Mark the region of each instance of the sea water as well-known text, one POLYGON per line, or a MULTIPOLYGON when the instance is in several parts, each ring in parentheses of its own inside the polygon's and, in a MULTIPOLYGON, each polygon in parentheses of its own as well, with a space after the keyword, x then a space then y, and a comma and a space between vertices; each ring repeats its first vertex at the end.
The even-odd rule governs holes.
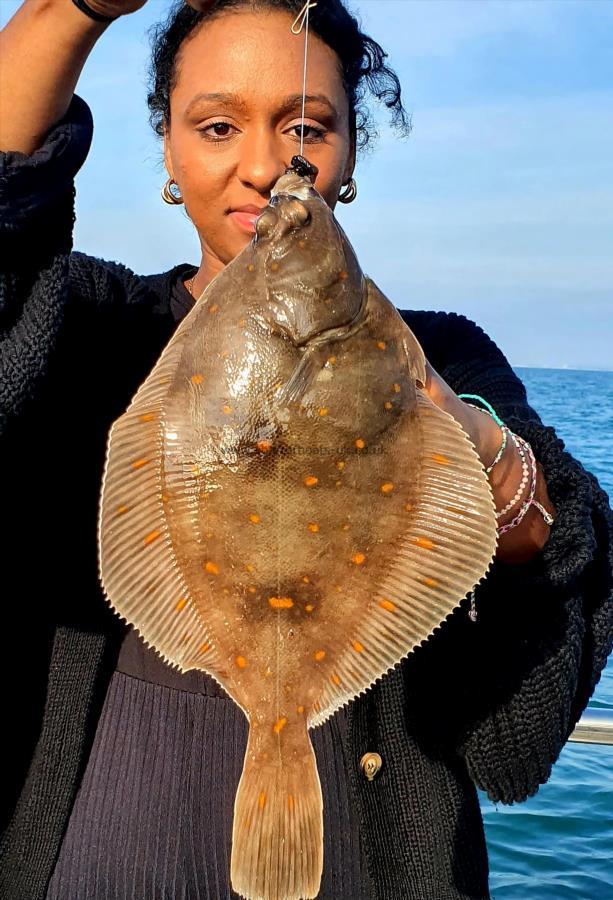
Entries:
MULTIPOLYGON (((490 863, 490 891, 495 900, 613 900, 613 746, 567 742, 553 769, 550 780, 524 803, 508 805, 492 803, 482 791, 478 792, 484 819, 490 863)), ((553 426, 568 452, 596 477, 613 502, 613 372, 523 368, 518 367, 514 370, 527 389, 529 403, 538 413, 545 424, 553 426)), ((613 654, 587 707, 605 708, 613 712, 613 654)))

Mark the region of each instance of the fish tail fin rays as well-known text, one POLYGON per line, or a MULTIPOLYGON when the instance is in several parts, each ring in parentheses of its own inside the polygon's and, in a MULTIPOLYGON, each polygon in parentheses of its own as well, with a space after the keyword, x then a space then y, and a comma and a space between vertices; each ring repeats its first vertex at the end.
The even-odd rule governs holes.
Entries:
POLYGON ((305 754, 300 753, 297 762, 275 765, 266 765, 253 761, 255 738, 251 729, 242 774, 235 799, 231 859, 231 887, 246 900, 309 900, 318 896, 323 868, 323 802, 315 755, 307 734, 305 722, 305 754))
POLYGON ((425 392, 418 388, 416 395, 422 430, 419 489, 408 517, 406 531, 390 551, 390 565, 374 587, 361 627, 347 643, 347 648, 334 667, 336 678, 327 680, 308 721, 309 727, 321 725, 339 708, 372 685, 439 630, 465 597, 488 573, 497 547, 495 504, 489 481, 473 443, 457 421, 433 403, 425 392))

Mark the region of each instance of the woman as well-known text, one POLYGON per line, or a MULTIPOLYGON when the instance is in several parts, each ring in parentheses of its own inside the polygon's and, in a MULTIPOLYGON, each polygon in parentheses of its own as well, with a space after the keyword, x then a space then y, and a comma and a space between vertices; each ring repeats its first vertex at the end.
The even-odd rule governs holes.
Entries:
MULTIPOLYGON (((138 276, 123 265, 72 251, 74 176, 86 158, 93 130, 89 108, 73 91, 88 54, 114 18, 140 9, 143 0, 26 0, 4 30, 0 89, 9 100, 1 139, 2 269, 0 293, 4 534, 5 566, 21 603, 5 602, 6 633, 19 647, 19 690, 8 692, 8 750, 0 896, 18 900, 85 898, 220 898, 235 896, 228 883, 232 807, 247 737, 245 718, 212 678, 198 671, 177 675, 108 609, 97 578, 96 509, 108 430, 127 405, 181 320, 212 278, 251 240, 255 215, 300 145, 303 42, 289 32, 303 4, 294 0, 194 0, 176 5, 155 39, 149 104, 168 172, 163 199, 184 204, 201 241, 200 266, 182 263, 156 276, 138 276)), ((527 403, 525 390, 500 350, 474 322, 454 314, 403 310, 402 314, 429 357, 427 392, 467 430, 489 475, 499 517, 500 539, 494 563, 469 600, 468 596, 430 639, 366 692, 312 733, 324 798, 324 866, 320 896, 327 900, 489 898, 487 854, 476 786, 501 803, 522 802, 543 785, 598 682, 612 645, 613 516, 606 493, 527 403), (457 395, 486 398, 510 430, 505 433, 490 414, 457 395), (537 461, 531 469, 524 438, 537 461)), ((316 185, 330 206, 351 197, 356 148, 369 136, 360 100, 369 90, 386 100, 400 126, 405 125, 399 86, 378 45, 364 35, 338 0, 327 0, 311 10, 304 153, 320 169, 316 185)), ((12 685, 16 665, 7 661, 4 685, 12 685)))

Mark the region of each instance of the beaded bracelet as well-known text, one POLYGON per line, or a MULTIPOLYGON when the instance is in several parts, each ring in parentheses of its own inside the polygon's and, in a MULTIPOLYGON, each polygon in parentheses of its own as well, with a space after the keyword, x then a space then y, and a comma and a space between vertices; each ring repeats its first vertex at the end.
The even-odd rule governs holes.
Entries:
POLYGON ((520 485, 515 495, 504 508, 496 513, 496 517, 499 519, 514 507, 521 497, 525 486, 528 480, 528 465, 526 461, 526 454, 522 445, 518 444, 517 437, 505 426, 501 427, 510 434, 512 440, 519 452, 522 462, 522 477, 520 485))
POLYGON ((519 451, 522 455, 522 464, 524 464, 526 451, 530 459, 531 473, 531 480, 528 499, 522 506, 519 512, 511 522, 497 529, 498 535, 500 536, 521 523, 533 501, 536 486, 537 476, 536 461, 530 444, 520 437, 516 435, 512 435, 514 441, 519 451))
MULTIPOLYGON (((503 433, 503 439, 501 447, 491 465, 485 469, 487 475, 501 458, 507 443, 506 439, 508 434, 518 450, 522 459, 522 479, 520 488, 511 502, 502 510, 496 514, 498 519, 518 502, 527 481, 527 473, 528 469, 525 458, 527 453, 530 460, 531 474, 531 481, 528 500, 523 503, 518 514, 508 524, 497 528, 497 536, 501 535, 520 524, 531 505, 535 506, 539 511, 548 525, 553 524, 554 518, 543 506, 540 502, 534 499, 537 477, 536 461, 530 444, 520 436, 513 433, 500 419, 491 405, 479 395, 471 394, 459 394, 459 398, 468 398, 480 400, 487 408, 480 411, 488 413, 500 427, 503 433)), ((472 622, 477 622, 477 613, 475 599, 475 588, 470 593, 470 607, 468 615, 472 622)), ((467 404, 477 409, 481 409, 473 404, 467 404)))

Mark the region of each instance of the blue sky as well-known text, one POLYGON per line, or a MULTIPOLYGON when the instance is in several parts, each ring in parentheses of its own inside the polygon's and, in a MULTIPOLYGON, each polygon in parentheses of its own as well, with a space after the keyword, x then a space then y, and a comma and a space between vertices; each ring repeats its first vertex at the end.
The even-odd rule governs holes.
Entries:
MULTIPOLYGON (((398 140, 381 119, 381 136, 373 153, 359 161, 355 175, 360 193, 356 202, 336 209, 366 271, 398 308, 455 310, 473 318, 490 334, 514 366, 613 368, 613 3, 597 0, 356 0, 347 5, 360 16, 364 29, 382 44, 400 77, 414 129, 407 140, 398 140)), ((170 0, 149 0, 145 8, 110 25, 88 60, 76 90, 92 108, 96 127, 91 152, 77 179, 77 218, 74 249, 122 262, 141 274, 162 271, 182 261, 199 262, 199 248, 192 226, 181 209, 164 205, 158 192, 165 180, 160 146, 147 124, 145 76, 149 47, 146 28, 166 15, 170 0)), ((20 3, 0 0, 3 24, 20 3)))

